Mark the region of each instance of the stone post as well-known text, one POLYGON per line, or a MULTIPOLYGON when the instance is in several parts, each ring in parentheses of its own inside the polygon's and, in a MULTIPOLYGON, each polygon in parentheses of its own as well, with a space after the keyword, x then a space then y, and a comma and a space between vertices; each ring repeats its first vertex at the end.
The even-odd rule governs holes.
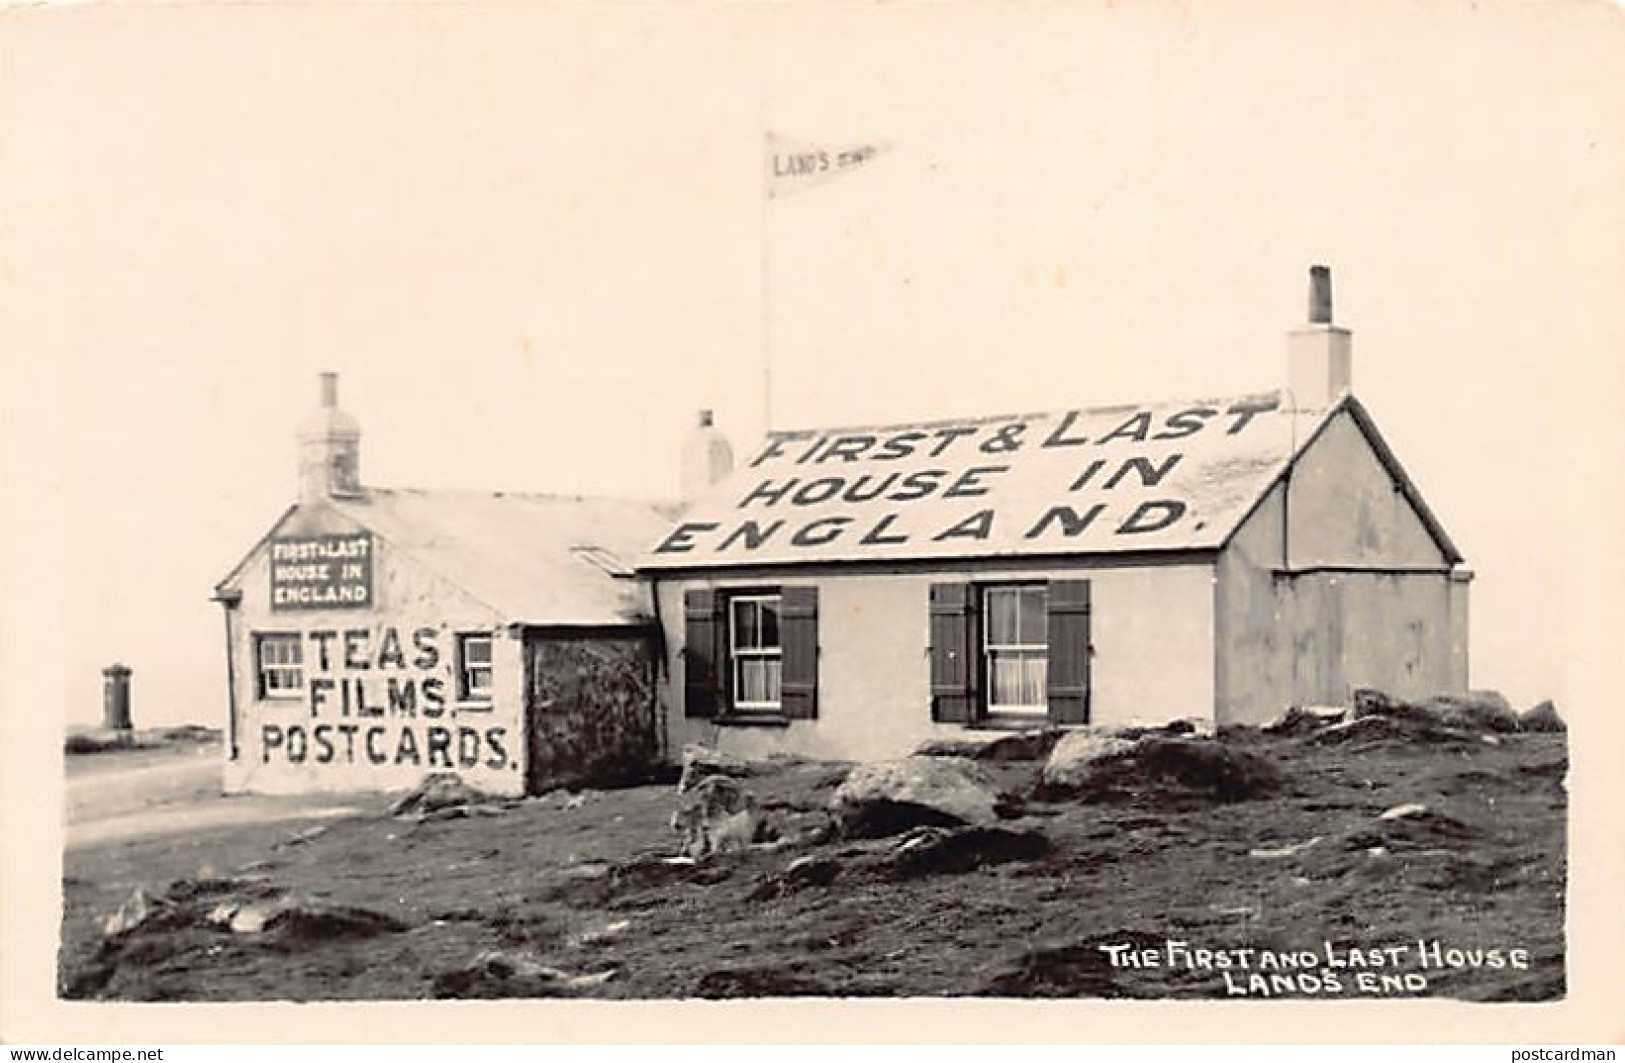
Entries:
POLYGON ((109 730, 128 732, 133 729, 130 702, 130 686, 131 668, 116 663, 104 669, 104 727, 109 730))

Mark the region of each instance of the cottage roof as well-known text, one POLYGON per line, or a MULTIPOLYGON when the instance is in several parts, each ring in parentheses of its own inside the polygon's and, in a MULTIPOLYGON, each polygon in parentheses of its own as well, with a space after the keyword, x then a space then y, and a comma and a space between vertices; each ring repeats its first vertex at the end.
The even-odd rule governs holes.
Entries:
MULTIPOLYGON (((557 626, 617 625, 647 619, 632 571, 641 552, 669 527, 673 511, 652 502, 628 499, 477 491, 367 488, 362 497, 331 500, 323 504, 372 533, 389 548, 418 561, 503 616, 505 622, 557 626)), ((219 590, 236 590, 247 559, 220 584, 219 590)), ((296 506, 271 530, 270 539, 300 511, 296 506)))
POLYGON ((752 459, 692 503, 639 566, 646 571, 861 560, 883 561, 1211 550, 1220 548, 1331 419, 1346 412, 1351 416, 1449 559, 1461 558, 1358 402, 1348 395, 1325 411, 1295 410, 1286 392, 1270 392, 1229 398, 1116 406, 873 427, 772 432, 752 459))

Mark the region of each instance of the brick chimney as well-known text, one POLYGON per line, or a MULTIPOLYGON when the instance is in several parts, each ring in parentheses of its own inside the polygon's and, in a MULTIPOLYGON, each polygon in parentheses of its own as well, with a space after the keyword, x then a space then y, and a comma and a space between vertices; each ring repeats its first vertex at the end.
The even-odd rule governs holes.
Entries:
POLYGON ((701 409, 699 413, 697 425, 684 440, 681 457, 681 490, 684 501, 693 499, 724 478, 732 471, 734 462, 733 451, 725 435, 715 427, 713 413, 708 409, 701 409))
POLYGON ((1288 339, 1289 370, 1288 379, 1293 403, 1299 410, 1320 410, 1328 407, 1352 387, 1352 333, 1333 324, 1331 274, 1329 266, 1315 265, 1310 268, 1308 323, 1290 332, 1288 339))
POLYGON ((338 407, 338 374, 324 371, 320 376, 320 406, 300 422, 297 435, 298 443, 299 501, 305 504, 331 498, 357 498, 364 494, 359 480, 360 429, 357 421, 338 407))

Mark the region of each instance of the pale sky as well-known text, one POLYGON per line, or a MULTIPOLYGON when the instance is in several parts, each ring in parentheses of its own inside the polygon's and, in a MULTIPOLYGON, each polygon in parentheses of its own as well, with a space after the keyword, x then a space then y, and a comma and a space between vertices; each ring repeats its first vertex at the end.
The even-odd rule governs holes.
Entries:
POLYGON ((1139 4, 998 6, 125 5, 11 9, 0 16, 0 343, 4 364, 8 662, 59 671, 65 720, 100 718, 100 667, 118 659, 134 668, 137 724, 225 721, 223 625, 210 591, 295 496, 294 424, 315 404, 318 370, 341 372, 341 402, 363 425, 362 478, 371 484, 674 496, 680 443, 698 407, 710 405, 742 454, 761 433, 764 219, 776 422, 783 428, 883 422, 1243 393, 1285 384, 1285 332, 1304 320, 1307 265, 1333 266, 1337 321, 1354 330, 1355 389, 1473 567, 1472 683, 1503 690, 1517 706, 1567 695, 1579 591, 1619 592, 1619 562, 1581 547, 1618 540, 1620 454, 1611 431, 1625 387, 1625 212, 1620 10, 1603 4, 1139 4), (762 209, 763 126, 800 141, 894 145, 864 170, 762 209))

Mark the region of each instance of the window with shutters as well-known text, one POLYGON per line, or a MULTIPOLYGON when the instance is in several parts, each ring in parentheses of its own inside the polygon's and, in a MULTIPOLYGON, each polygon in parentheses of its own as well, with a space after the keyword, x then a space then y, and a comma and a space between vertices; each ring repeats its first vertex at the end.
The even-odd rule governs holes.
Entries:
POLYGON ((782 649, 780 626, 781 600, 778 594, 749 594, 729 597, 728 622, 730 669, 730 706, 736 711, 746 713, 779 712, 781 707, 782 649))
POLYGON ((1090 582, 1078 579, 1057 579, 1044 582, 980 584, 969 581, 934 583, 930 589, 931 718, 939 722, 974 724, 983 721, 1042 718, 1053 724, 1080 724, 1088 721, 1092 648, 1090 642, 1090 582))
POLYGON ((1047 694, 1048 639, 1047 634, 1047 586, 1039 585, 989 586, 982 589, 984 643, 982 664, 986 678, 986 711, 990 714, 1046 715, 1048 710, 1047 694))
POLYGON ((817 718, 819 644, 817 587, 811 586, 725 590, 694 586, 684 592, 684 715, 690 718, 710 718, 722 723, 783 725, 791 721, 817 718))

